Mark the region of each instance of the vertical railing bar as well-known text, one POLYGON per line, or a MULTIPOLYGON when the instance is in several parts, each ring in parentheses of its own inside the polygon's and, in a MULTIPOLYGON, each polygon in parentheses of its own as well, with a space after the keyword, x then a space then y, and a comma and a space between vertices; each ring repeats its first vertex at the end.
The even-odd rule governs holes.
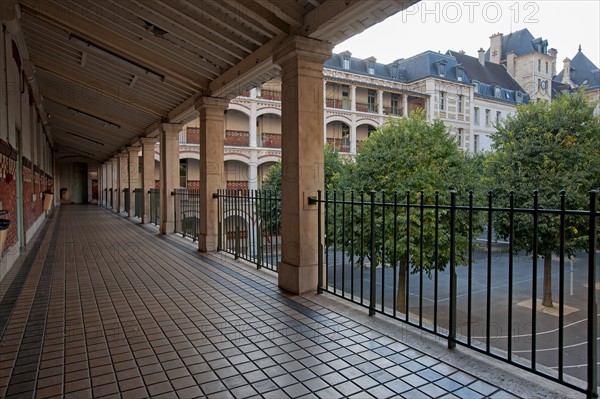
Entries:
POLYGON ((558 379, 562 381, 563 379, 564 353, 564 268, 565 264, 564 260, 565 252, 565 234, 566 220, 565 216, 566 204, 566 191, 561 189, 560 196, 560 233, 559 256, 559 306, 558 337, 558 379))
POLYGON ((419 214, 420 224, 419 232, 420 236, 419 249, 419 327, 422 327, 423 323, 423 279, 424 257, 424 195, 424 191, 420 190, 420 210, 419 214))
MULTIPOLYGON (((219 189, 220 190, 217 190, 218 195, 217 202, 218 209, 217 210, 218 217, 217 222, 218 223, 217 227, 218 231, 217 246, 218 251, 222 251, 223 250, 222 241, 222 234, 223 204, 222 205, 223 198, 223 190, 219 189)), ((202 200, 200 197, 200 201, 202 200)))
POLYGON ((354 301, 354 268, 355 264, 354 263, 355 259, 354 252, 355 248, 354 245, 354 241, 355 233, 354 235, 355 218, 354 220, 355 195, 354 191, 351 191, 351 207, 350 211, 351 217, 350 229, 351 234, 350 253, 351 254, 350 261, 351 283, 351 301, 354 301))
POLYGON ((449 325, 448 344, 448 348, 454 348, 456 345, 456 299, 457 295, 456 288, 456 267, 455 258, 456 234, 455 230, 456 224, 456 199, 457 191, 451 191, 450 225, 450 258, 449 260, 450 266, 449 309, 449 325))
POLYGON ((410 207, 411 209, 410 200, 410 191, 407 191, 406 194, 406 257, 406 267, 404 279, 405 279, 405 321, 409 323, 409 316, 410 306, 409 302, 410 298, 410 207))
POLYGON ((493 215, 492 211, 493 201, 493 194, 491 190, 488 193, 488 217, 487 224, 488 228, 487 235, 487 263, 486 286, 486 352, 490 353, 491 341, 490 343, 491 325, 491 293, 492 275, 491 277, 492 269, 492 245, 493 215))
POLYGON ((512 362, 512 341, 513 327, 512 323, 513 317, 513 303, 514 257, 514 190, 509 193, 509 245, 508 252, 509 250, 508 259, 509 265, 508 306, 508 340, 507 344, 508 360, 512 362))
POLYGON ((590 211, 588 241, 589 239, 588 258, 588 314, 587 337, 588 343, 587 348, 588 354, 587 377, 588 383, 587 392, 588 398, 598 398, 597 347, 597 338, 598 334, 597 317, 596 283, 596 265, 597 221, 597 191, 594 190, 589 192, 590 198, 590 202, 589 209, 590 211))
POLYGON ((337 191, 334 191, 333 196, 333 206, 334 204, 333 213, 333 271, 333 290, 336 295, 337 293, 337 235, 337 210, 338 206, 337 197, 337 191))
POLYGON ((325 211, 324 209, 325 217, 325 222, 324 220, 325 228, 324 240, 325 242, 325 255, 324 253, 325 259, 325 287, 326 291, 329 291, 329 200, 328 202, 329 196, 329 191, 325 191, 325 211))
POLYGON ((532 256, 533 260, 532 281, 532 315, 531 313, 532 321, 532 333, 531 356, 531 369, 536 371, 536 341, 537 319, 536 315, 537 311, 537 284, 538 274, 537 270, 538 252, 538 211, 539 203, 538 192, 537 190, 533 192, 534 198, 533 221, 533 247, 532 256))
POLYGON ((317 207, 318 215, 317 213, 318 231, 318 280, 317 293, 322 295, 323 289, 323 250, 322 223, 322 214, 321 216, 322 208, 322 203, 321 199, 322 195, 322 191, 318 189, 317 198, 317 207))
POLYGON ((342 247, 341 251, 342 255, 341 263, 342 269, 341 271, 342 275, 342 296, 344 299, 346 295, 345 290, 345 234, 345 230, 346 226, 345 219, 345 191, 342 191, 342 222, 341 227, 342 237, 342 247))
POLYGON ((376 192, 371 190, 370 195, 370 292, 369 315, 375 315, 375 309, 376 293, 375 289, 376 281, 376 271, 375 248, 375 196, 376 192))
POLYGON ((261 190, 256 190, 256 199, 254 207, 257 217, 256 215, 257 230, 256 234, 257 264, 257 268, 260 269, 263 264, 263 258, 262 254, 263 248, 263 233, 262 231, 264 223, 262 215, 263 215, 262 210, 263 202, 261 192, 261 190))
POLYGON ((394 191, 393 196, 394 207, 393 208, 393 219, 394 217, 393 225, 393 255, 392 259, 393 269, 393 294, 392 298, 393 310, 393 317, 396 317, 397 309, 396 301, 397 299, 397 247, 398 231, 397 227, 398 210, 397 191, 394 191))
POLYGON ((439 285, 438 277, 438 262, 439 250, 438 246, 439 242, 439 192, 437 189, 435 192, 435 216, 434 214, 435 221, 434 244, 434 320, 433 325, 434 329, 434 333, 437 333, 438 327, 438 283, 439 285))
POLYGON ((360 264, 361 272, 361 296, 360 303, 363 304, 364 302, 364 258, 365 260, 364 246, 364 191, 361 191, 360 194, 361 199, 360 203, 361 221, 360 247, 360 258, 361 266, 360 264))
MULTIPOLYGON (((277 264, 279 260, 279 254, 280 250, 279 241, 279 234, 281 231, 281 214, 278 214, 276 218, 276 222, 277 230, 275 236, 275 260, 273 264, 273 270, 277 270, 277 264)), ((277 209, 278 203, 281 197, 281 192, 279 191, 275 191, 275 199, 274 197, 275 205, 275 209, 277 209)))
POLYGON ((382 225, 381 234, 382 234, 381 239, 382 240, 381 247, 381 269, 382 273, 381 288, 381 312, 384 313, 385 311, 385 263, 385 231, 386 223, 385 219, 386 207, 386 192, 382 190, 381 194, 382 212, 382 218, 381 227, 382 225))

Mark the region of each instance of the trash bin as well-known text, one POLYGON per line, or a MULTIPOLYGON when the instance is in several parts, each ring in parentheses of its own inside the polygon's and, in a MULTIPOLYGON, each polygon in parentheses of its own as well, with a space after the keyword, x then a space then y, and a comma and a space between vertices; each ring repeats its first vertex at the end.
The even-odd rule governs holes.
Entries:
POLYGON ((67 200, 68 198, 68 192, 67 188, 61 188, 60 191, 60 199, 63 200, 67 200))
MULTIPOLYGON (((7 231, 9 227, 10 223, 10 220, 2 218, 0 218, 0 258, 2 254, 3 253, 5 241, 7 236, 7 231)), ((9 212, 6 210, 0 210, 0 217, 5 215, 9 212)))
POLYGON ((47 190, 43 192, 43 209, 44 211, 48 211, 51 209, 53 201, 53 194, 48 190, 47 190))

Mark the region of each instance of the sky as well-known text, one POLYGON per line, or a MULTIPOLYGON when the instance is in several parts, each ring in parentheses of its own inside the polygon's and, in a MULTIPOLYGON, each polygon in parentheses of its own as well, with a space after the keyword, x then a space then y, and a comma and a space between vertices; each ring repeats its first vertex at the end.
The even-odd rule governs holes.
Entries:
POLYGON ((499 32, 505 34, 527 28, 535 38, 541 37, 548 41, 549 48, 557 48, 557 73, 561 70, 565 57, 574 58, 580 44, 583 52, 598 68, 600 64, 600 0, 561 1, 557 0, 527 1, 502 0, 496 1, 428 1, 418 3, 336 46, 333 52, 338 53, 348 50, 355 57, 364 59, 373 56, 380 62, 386 64, 400 58, 407 58, 427 50, 445 52, 450 49, 457 51, 463 50, 469 55, 476 56, 479 48, 488 49, 491 35, 499 32))

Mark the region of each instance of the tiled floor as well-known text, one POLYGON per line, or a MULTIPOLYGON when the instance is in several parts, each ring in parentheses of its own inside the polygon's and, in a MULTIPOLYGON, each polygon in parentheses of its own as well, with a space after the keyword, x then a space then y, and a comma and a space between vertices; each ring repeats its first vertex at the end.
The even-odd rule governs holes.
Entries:
POLYGON ((0 397, 163 397, 171 398, 212 397, 259 397, 274 398, 297 397, 376 397, 457 397, 464 398, 489 397, 510 398, 509 393, 370 328, 304 298, 282 294, 272 282, 246 270, 196 253, 175 239, 159 237, 146 229, 98 207, 88 206, 63 206, 53 217, 19 270, 13 270, 14 283, 2 282, 0 305, 0 397))

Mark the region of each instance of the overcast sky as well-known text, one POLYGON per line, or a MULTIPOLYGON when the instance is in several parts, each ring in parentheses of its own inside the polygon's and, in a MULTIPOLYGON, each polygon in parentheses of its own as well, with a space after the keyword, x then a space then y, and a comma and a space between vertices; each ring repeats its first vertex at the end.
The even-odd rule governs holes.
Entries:
POLYGON ((525 28, 529 29, 533 36, 548 40, 549 47, 558 49, 557 64, 558 73, 562 68, 562 62, 565 57, 573 58, 581 44, 583 52, 596 66, 600 66, 600 0, 560 1, 556 0, 526 1, 503 0, 497 1, 421 1, 421 2, 401 13, 395 15, 346 41, 335 47, 334 52, 338 53, 348 50, 356 57, 363 58, 375 56, 378 62, 389 63, 399 58, 407 58, 427 50, 444 52, 449 49, 457 51, 464 50, 468 55, 477 56, 477 50, 482 46, 486 51, 489 46, 489 36, 498 32, 505 34, 525 28))

